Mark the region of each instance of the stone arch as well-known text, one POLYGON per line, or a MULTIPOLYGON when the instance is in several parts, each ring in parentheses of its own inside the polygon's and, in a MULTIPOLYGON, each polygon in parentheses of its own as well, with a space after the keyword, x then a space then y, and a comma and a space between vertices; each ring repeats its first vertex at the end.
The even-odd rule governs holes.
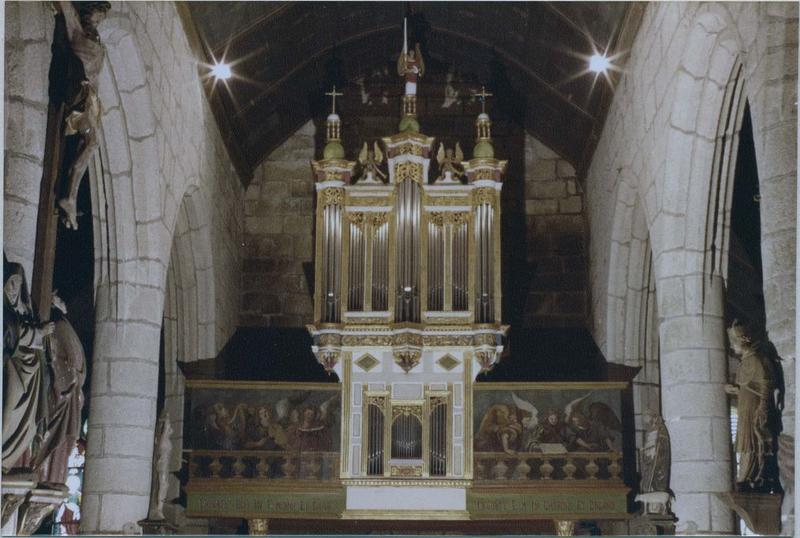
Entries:
POLYGON ((727 396, 724 391, 727 364, 724 307, 724 281, 719 257, 725 252, 725 219, 730 193, 728 167, 733 165, 731 139, 740 123, 729 119, 743 99, 732 90, 743 88, 737 63, 742 44, 736 26, 725 6, 705 5, 692 13, 679 66, 674 76, 667 130, 663 173, 657 179, 657 204, 651 223, 661 351, 661 391, 662 411, 672 439, 672 488, 676 494, 674 509, 680 519, 679 532, 709 531, 730 532, 733 528, 733 515, 716 494, 731 490, 732 466, 727 396))

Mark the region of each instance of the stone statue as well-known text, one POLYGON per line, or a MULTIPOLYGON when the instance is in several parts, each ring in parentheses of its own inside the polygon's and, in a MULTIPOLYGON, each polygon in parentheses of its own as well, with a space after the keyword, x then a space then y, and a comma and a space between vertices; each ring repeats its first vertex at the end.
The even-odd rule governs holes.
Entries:
POLYGON ((671 451, 669 434, 663 419, 659 414, 651 412, 647 414, 649 418, 649 423, 644 445, 642 449, 640 466, 641 474, 640 491, 635 500, 645 503, 645 512, 666 515, 669 509, 669 503, 672 496, 669 486, 670 477, 671 451))
POLYGON ((726 385, 726 392, 738 397, 737 413, 738 419, 735 446, 739 459, 739 467, 737 477, 737 490, 742 491, 773 492, 779 490, 778 472, 776 451, 777 437, 781 430, 781 414, 784 404, 784 386, 782 370, 777 353, 771 343, 764 337, 759 336, 753 329, 734 320, 728 331, 731 348, 741 359, 734 385, 726 385))
POLYGON ((44 338, 53 333, 54 323, 40 325, 35 320, 23 267, 17 263, 11 263, 4 259, 4 305, 3 326, 4 332, 3 355, 3 426, 2 471, 7 474, 25 455, 25 466, 37 455, 46 424, 47 414, 47 387, 43 357, 44 338))
POLYGON ((65 316, 67 309, 63 300, 54 291, 53 298, 53 314, 51 318, 55 324, 54 336, 47 347, 50 360, 51 385, 49 389, 49 418, 42 448, 34 461, 34 467, 38 468, 40 481, 63 484, 67 476, 67 464, 69 455, 80 435, 81 425, 81 411, 83 403, 83 385, 86 375, 86 361, 83 347, 77 334, 65 316))
POLYGON ((172 442, 171 438, 173 431, 168 412, 164 411, 157 423, 154 442, 153 465, 153 470, 150 505, 148 519, 155 521, 165 519, 163 509, 167 499, 170 457, 172 448, 172 442))
POLYGON ((65 108, 63 130, 63 137, 76 135, 80 138, 76 152, 67 168, 66 184, 61 186, 61 190, 64 195, 58 202, 64 224, 68 229, 77 229, 77 211, 76 200, 81 180, 99 143, 98 132, 102 110, 97 91, 99 74, 105 58, 105 50, 100 41, 97 26, 105 17, 111 6, 107 1, 72 2, 60 0, 55 7, 63 14, 71 53, 79 62, 70 61, 67 70, 67 87, 64 104, 65 108))

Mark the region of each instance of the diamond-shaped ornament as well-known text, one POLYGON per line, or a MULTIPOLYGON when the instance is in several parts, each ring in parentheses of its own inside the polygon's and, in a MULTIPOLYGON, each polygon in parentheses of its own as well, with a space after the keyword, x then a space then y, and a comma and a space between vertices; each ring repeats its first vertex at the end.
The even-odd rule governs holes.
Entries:
POLYGON ((437 360, 437 364, 446 370, 449 371, 453 369, 461 363, 450 354, 446 354, 437 360))
POLYGON ((380 361, 371 355, 370 354, 366 354, 357 360, 356 359, 355 364, 367 372, 372 369, 379 364, 380 361))

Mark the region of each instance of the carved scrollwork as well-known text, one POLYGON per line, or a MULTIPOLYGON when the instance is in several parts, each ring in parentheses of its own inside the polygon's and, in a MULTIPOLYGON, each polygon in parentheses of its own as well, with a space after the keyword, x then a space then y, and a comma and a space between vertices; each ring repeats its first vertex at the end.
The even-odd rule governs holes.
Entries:
POLYGON ((481 187, 473 191, 473 205, 477 205, 488 204, 494 207, 496 203, 496 193, 495 189, 487 187, 481 187))
POLYGON ((419 364, 421 357, 420 351, 407 350, 402 351, 394 351, 394 357, 395 363, 398 364, 405 373, 408 373, 419 364))
POLYGON ((324 208, 330 205, 342 205, 344 198, 344 189, 335 187, 331 187, 324 189, 321 193, 324 208))
POLYGON ((325 371, 329 373, 333 371, 339 360, 339 352, 330 350, 319 351, 316 355, 317 360, 323 367, 325 371))
POLYGON ((388 222, 388 214, 385 212, 378 213, 370 213, 368 218, 371 225, 376 228, 381 226, 387 222, 388 222))
POLYGON ((401 182, 404 180, 409 179, 418 183, 423 184, 422 171, 422 165, 414 162, 404 162, 402 163, 398 163, 395 167, 395 182, 401 182))

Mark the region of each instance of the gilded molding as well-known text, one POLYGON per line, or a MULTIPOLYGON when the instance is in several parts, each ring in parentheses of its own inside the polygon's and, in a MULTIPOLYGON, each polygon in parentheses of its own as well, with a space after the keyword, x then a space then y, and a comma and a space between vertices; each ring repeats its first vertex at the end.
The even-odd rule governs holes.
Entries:
POLYGON ((492 188, 486 187, 482 187, 474 190, 472 194, 472 202, 475 206, 483 204, 488 204, 495 208, 496 204, 496 190, 492 188))

